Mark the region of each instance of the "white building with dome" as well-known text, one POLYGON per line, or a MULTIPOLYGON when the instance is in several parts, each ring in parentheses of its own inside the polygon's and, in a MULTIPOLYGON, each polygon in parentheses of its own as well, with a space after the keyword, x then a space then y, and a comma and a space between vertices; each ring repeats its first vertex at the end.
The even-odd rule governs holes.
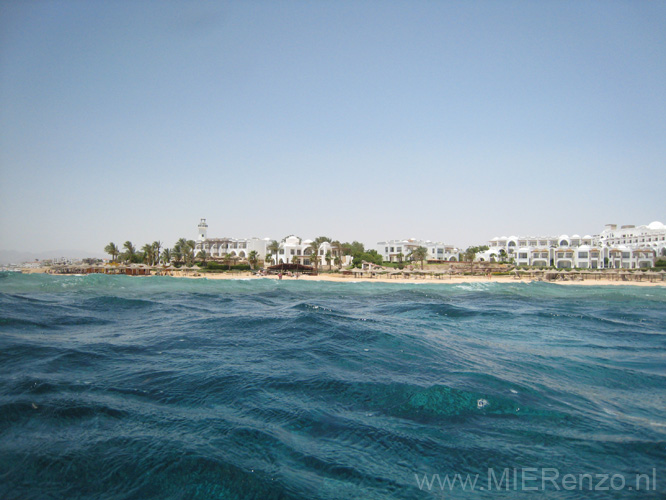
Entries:
POLYGON ((625 225, 618 228, 616 224, 610 224, 598 235, 588 235, 582 236, 575 234, 571 236, 565 234, 557 236, 508 236, 495 237, 487 243, 490 249, 477 255, 477 260, 492 261, 513 260, 516 265, 544 266, 553 266, 561 268, 586 268, 590 269, 613 268, 637 268, 652 267, 658 258, 666 258, 666 226, 660 222, 656 221, 642 226, 625 225))

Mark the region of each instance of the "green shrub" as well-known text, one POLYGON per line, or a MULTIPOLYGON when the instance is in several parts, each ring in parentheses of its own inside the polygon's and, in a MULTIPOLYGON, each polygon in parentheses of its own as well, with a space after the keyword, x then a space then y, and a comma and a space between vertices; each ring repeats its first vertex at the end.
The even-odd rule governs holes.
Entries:
POLYGON ((251 270, 250 264, 241 264, 231 265, 230 267, 222 263, 210 261, 206 263, 204 270, 219 271, 224 271, 228 270, 235 271, 247 271, 251 270))

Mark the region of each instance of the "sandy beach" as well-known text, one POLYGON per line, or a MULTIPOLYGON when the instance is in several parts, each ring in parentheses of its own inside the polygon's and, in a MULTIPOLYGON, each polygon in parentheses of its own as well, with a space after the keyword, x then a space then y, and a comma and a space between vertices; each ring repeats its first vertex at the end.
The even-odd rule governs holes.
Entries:
MULTIPOLYGON (((490 279, 484 276, 459 276, 445 277, 441 279, 433 278, 363 278, 332 274, 320 274, 316 276, 301 275, 297 278, 283 275, 282 281, 325 281, 343 283, 378 283, 445 284, 490 283, 494 282, 505 283, 530 283, 537 280, 504 275, 500 276, 494 276, 490 279)), ((601 286, 653 286, 662 287, 666 286, 666 281, 655 282, 643 281, 626 281, 606 279, 591 279, 580 281, 543 281, 545 282, 560 285, 601 286)), ((200 273, 196 276, 176 271, 172 276, 193 279, 230 279, 234 280, 263 279, 279 279, 277 275, 256 276, 248 272, 232 273, 200 273)))
MULTIPOLYGON (((384 278, 375 277, 371 278, 331 273, 324 273, 314 276, 302 274, 297 277, 285 275, 281 278, 285 281, 323 281, 343 283, 379 283, 444 284, 490 283, 494 282, 505 283, 528 283, 540 281, 526 276, 519 278, 513 275, 493 275, 490 279, 485 276, 455 275, 440 278, 426 277, 404 278, 406 277, 384 278)), ((547 283, 568 286, 572 285, 585 286, 623 286, 662 287, 666 286, 666 281, 640 281, 603 278, 602 279, 568 280, 540 280, 547 283)), ((277 275, 257 276, 248 271, 240 272, 212 273, 195 273, 177 270, 170 270, 169 277, 193 279, 231 280, 279 279, 277 275)), ((25 274, 42 273, 48 273, 48 268, 27 268, 21 271, 25 274)), ((68 274, 61 274, 62 277, 68 274)))

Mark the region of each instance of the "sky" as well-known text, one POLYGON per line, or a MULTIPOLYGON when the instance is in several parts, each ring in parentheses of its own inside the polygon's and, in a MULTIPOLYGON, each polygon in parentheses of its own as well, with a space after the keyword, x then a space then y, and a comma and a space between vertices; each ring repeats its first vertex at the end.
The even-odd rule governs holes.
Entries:
POLYGON ((0 250, 33 251, 72 249, 101 253, 108 242, 142 244, 158 240, 170 247, 180 236, 195 239, 199 218, 207 218, 211 237, 328 237, 374 246, 377 241, 414 237, 467 247, 500 235, 596 234, 608 223, 639 225, 666 219, 666 2, 638 1, 236 1, 5 1, 0 2, 0 250))

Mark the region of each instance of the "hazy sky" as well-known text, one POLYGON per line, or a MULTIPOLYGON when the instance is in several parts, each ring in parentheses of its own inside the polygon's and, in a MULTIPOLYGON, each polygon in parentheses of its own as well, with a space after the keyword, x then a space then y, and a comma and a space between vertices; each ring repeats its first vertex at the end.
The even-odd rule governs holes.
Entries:
POLYGON ((308 2, 0 1, 0 249, 37 251, 70 248, 101 252, 105 243, 132 240, 137 246, 158 239, 170 245, 179 237, 195 238, 198 218, 207 217, 211 236, 280 238, 293 233, 307 238, 322 235, 372 244, 381 239, 416 237, 461 245, 480 244, 499 234, 597 233, 605 223, 643 224, 666 218, 666 1, 403 1, 308 2))

